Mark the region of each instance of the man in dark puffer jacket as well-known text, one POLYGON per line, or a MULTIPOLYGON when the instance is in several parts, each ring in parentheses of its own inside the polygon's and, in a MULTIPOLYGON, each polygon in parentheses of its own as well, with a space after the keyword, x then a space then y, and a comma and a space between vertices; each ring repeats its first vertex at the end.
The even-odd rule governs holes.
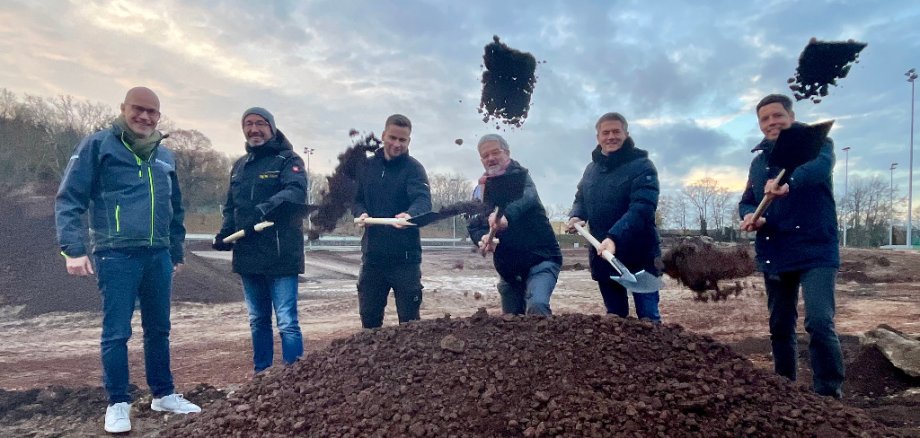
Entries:
MULTIPOLYGON (((657 172, 646 151, 636 148, 628 132, 628 122, 620 113, 606 113, 596 123, 598 145, 592 153, 592 161, 587 167, 579 184, 567 227, 569 232, 574 232, 574 224, 585 221, 589 224, 591 234, 601 242, 601 250, 588 249, 593 280, 597 281, 608 313, 626 317, 628 313, 628 294, 623 286, 610 279, 610 275, 618 275, 611 265, 600 255, 604 249, 609 250, 633 273, 644 270, 657 276, 661 273, 655 262, 660 258, 660 241, 655 223, 655 213, 658 201, 659 187, 657 172)), ((660 318, 658 307, 659 295, 658 291, 651 293, 633 293, 637 317, 659 322, 660 318)))
POLYGON ((796 123, 791 98, 773 93, 762 99, 756 107, 759 125, 765 137, 751 152, 762 151, 752 161, 747 185, 739 205, 742 231, 757 231, 755 246, 758 266, 764 274, 770 318, 769 325, 776 373, 795 381, 797 373, 797 350, 796 328, 798 296, 800 287, 806 315, 804 325, 810 336, 809 347, 814 389, 818 394, 840 398, 844 372, 840 343, 834 327, 836 277, 839 266, 836 211, 832 179, 834 163, 833 142, 826 138, 817 157, 795 169, 786 184, 778 187, 775 180, 779 168, 767 165, 779 132, 796 123), (770 193, 776 198, 757 221, 753 221, 753 213, 766 193, 770 193))
MULTIPOLYGON (((494 252, 494 265, 500 277, 498 288, 501 298, 503 312, 507 314, 528 314, 551 315, 550 298, 557 281, 562 262, 562 255, 556 238, 532 180, 528 174, 523 197, 505 206, 503 217, 497 221, 494 212, 490 215, 476 215, 471 218, 468 229, 472 242, 478 242, 479 247, 494 252), (501 244, 495 245, 488 241, 488 231, 494 227, 501 244)), ((497 134, 487 134, 479 140, 478 149, 485 172, 473 194, 475 198, 481 199, 487 178, 505 174, 526 173, 526 169, 510 158, 510 148, 505 139, 497 134)))
POLYGON ((272 312, 274 308, 281 342, 282 357, 285 364, 291 364, 303 355, 303 341, 297 313, 298 275, 304 272, 304 239, 300 209, 305 203, 307 184, 303 162, 282 132, 276 129, 273 115, 263 108, 255 107, 244 111, 242 122, 247 154, 236 161, 231 172, 230 186, 223 210, 223 226, 213 242, 216 250, 233 250, 233 270, 241 275, 252 334, 254 370, 258 373, 272 365, 273 355, 272 312), (223 238, 240 229, 245 230, 245 236, 234 244, 223 244, 223 238), (259 232, 253 229, 254 225, 265 220, 273 221, 274 225, 259 232))
MULTIPOLYGON (((420 234, 417 227, 396 224, 392 226, 384 225, 367 226, 362 239, 362 266, 358 282, 359 311, 363 328, 376 328, 382 326, 389 289, 393 288, 399 322, 403 323, 420 318, 419 311, 422 299, 420 234)), ((358 187, 352 210, 353 215, 360 220, 369 217, 388 218, 408 218, 432 211, 429 185, 424 167, 407 153, 412 129, 411 122, 406 116, 395 114, 387 118, 382 136, 383 144, 367 162, 357 179, 358 187)))

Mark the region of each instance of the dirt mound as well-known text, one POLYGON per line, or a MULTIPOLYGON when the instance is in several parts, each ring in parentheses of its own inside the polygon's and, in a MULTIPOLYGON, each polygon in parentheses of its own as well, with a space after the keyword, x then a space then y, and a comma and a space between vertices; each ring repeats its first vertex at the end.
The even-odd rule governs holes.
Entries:
POLYGON ((753 250, 749 245, 738 245, 727 247, 720 247, 700 237, 689 237, 682 239, 664 253, 662 257, 664 272, 697 293, 697 298, 704 301, 725 299, 731 293, 739 294, 742 289, 740 284, 727 288, 719 288, 718 281, 723 280, 742 278, 753 274, 755 270, 753 250), (711 295, 705 292, 712 290, 711 295))
POLYGON ((844 248, 841 251, 841 263, 838 277, 839 281, 848 282, 852 281, 860 284, 881 283, 907 283, 920 281, 920 270, 915 269, 920 262, 920 255, 906 251, 885 251, 885 255, 879 254, 879 250, 844 248))
MULTIPOLYGON (((0 198, 0 245, 6 254, 0 262, 0 306, 23 306, 18 315, 30 316, 59 311, 98 311, 101 307, 101 300, 95 277, 75 277, 67 274, 56 238, 53 210, 54 197, 20 197, 16 198, 0 198)), ((241 301, 241 288, 238 277, 230 275, 230 267, 215 263, 187 252, 184 266, 174 279, 173 300, 209 303, 241 301)))
POLYGON ((801 390, 787 380, 755 368, 753 364, 710 338, 686 332, 680 327, 598 315, 566 315, 549 318, 507 316, 490 318, 483 309, 471 318, 430 320, 361 333, 332 343, 327 349, 308 355, 295 365, 260 377, 202 414, 176 424, 164 433, 170 436, 566 436, 841 436, 880 433, 880 426, 860 411, 801 390))
POLYGON ((844 391, 848 394, 867 396, 890 395, 898 393, 910 388, 920 388, 920 378, 913 378, 894 366, 882 353, 876 346, 866 345, 860 348, 857 355, 847 364, 844 391))

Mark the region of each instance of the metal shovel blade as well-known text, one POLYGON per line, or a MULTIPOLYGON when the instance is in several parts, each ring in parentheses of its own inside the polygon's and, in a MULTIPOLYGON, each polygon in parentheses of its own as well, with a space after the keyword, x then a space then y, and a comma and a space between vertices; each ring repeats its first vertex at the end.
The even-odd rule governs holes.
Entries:
POLYGON ((643 270, 634 275, 630 273, 628 277, 626 275, 620 276, 611 276, 610 278, 623 286, 629 291, 635 293, 651 293, 659 291, 661 288, 661 282, 659 278, 643 270), (631 276, 632 280, 628 278, 631 276))

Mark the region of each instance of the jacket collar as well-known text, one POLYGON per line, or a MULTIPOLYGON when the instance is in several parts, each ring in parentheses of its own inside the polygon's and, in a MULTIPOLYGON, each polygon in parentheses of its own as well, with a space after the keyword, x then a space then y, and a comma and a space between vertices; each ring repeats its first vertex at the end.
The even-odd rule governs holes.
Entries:
POLYGON ((643 158, 649 156, 646 151, 636 148, 631 137, 627 137, 620 149, 607 155, 603 154, 601 146, 598 144, 592 153, 592 161, 599 165, 606 170, 612 170, 638 158, 643 158))
POLYGON ((274 136, 269 141, 262 145, 257 147, 254 147, 246 143, 245 148, 250 157, 258 156, 259 157, 266 155, 273 155, 286 150, 293 150, 293 147, 284 134, 280 130, 276 130, 274 136))

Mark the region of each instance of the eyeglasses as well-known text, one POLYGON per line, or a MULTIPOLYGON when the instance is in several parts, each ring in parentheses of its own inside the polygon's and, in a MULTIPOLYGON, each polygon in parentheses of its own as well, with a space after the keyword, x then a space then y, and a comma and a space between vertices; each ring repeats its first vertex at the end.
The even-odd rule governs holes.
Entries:
POLYGON ((242 125, 246 128, 250 128, 254 126, 259 128, 268 127, 270 126, 270 124, 264 121, 257 121, 255 122, 246 122, 242 125))
POLYGON ((146 113, 152 118, 156 118, 160 117, 161 113, 156 109, 152 108, 148 108, 138 105, 130 104, 129 107, 134 113, 141 114, 146 113))

